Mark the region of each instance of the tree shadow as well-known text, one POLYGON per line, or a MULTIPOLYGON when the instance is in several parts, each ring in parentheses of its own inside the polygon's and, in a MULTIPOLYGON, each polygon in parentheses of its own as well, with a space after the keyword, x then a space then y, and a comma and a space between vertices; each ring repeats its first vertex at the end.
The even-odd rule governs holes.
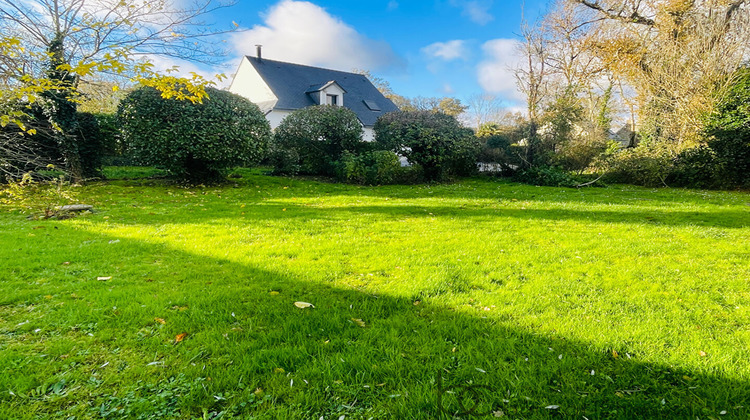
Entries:
MULTIPOLYGON (((460 206, 397 203, 386 205, 355 205, 339 206, 333 205, 315 206, 270 200, 265 202, 251 204, 240 211, 236 209, 208 213, 197 210, 187 210, 190 216, 190 222, 211 222, 222 223, 225 218, 237 218, 251 220, 344 220, 353 215, 372 215, 382 219, 435 218, 464 219, 472 223, 492 223, 499 218, 513 218, 523 220, 569 221, 584 221, 588 223, 685 227, 689 226, 715 228, 741 229, 750 227, 750 210, 746 211, 730 209, 692 211, 684 209, 674 210, 639 210, 635 208, 604 210, 587 210, 560 208, 520 208, 516 205, 504 207, 467 204, 460 206)), ((125 223, 156 222, 181 223, 168 214, 156 215, 146 215, 125 223)))
MULTIPOLYGON (((514 325, 513 317, 501 317, 480 308, 453 307, 428 290, 408 296, 391 296, 330 281, 300 278, 285 271, 191 253, 170 246, 80 230, 73 225, 55 222, 54 243, 21 245, 26 256, 5 266, 18 267, 44 255, 47 247, 72 249, 74 274, 52 275, 55 281, 36 287, 12 273, 6 287, 20 287, 21 291, 5 290, 4 306, 26 301, 52 312, 19 329, 43 328, 64 341, 71 324, 91 326, 91 336, 70 346, 111 355, 112 370, 104 370, 102 358, 77 357, 74 362, 62 355, 63 344, 35 343, 26 350, 49 355, 30 364, 17 363, 30 354, 19 350, 6 355, 0 387, 10 388, 21 375, 30 388, 44 382, 50 367, 58 376, 73 375, 69 388, 79 387, 93 408, 152 410, 162 407, 150 400, 129 407, 128 393, 143 399, 150 393, 172 392, 179 417, 194 417, 223 411, 239 416, 329 418, 404 418, 427 419, 460 417, 490 418, 492 412, 523 418, 702 418, 724 412, 739 419, 750 415, 750 383, 723 374, 655 364, 632 348, 607 348, 514 325), (109 281, 85 280, 106 267, 117 274, 109 281), (170 389, 174 377, 186 378, 187 387, 170 389), (315 308, 297 309, 295 301, 313 302, 315 308), (114 363, 124 353, 136 354, 124 363, 114 363), (63 305, 43 297, 48 294, 62 297, 63 305), (108 385, 102 388, 89 378, 92 374, 108 385), (175 344, 175 334, 188 333, 185 339, 175 344), (165 326, 154 322, 154 317, 165 318, 165 326)), ((5 394, 0 399, 0 412, 23 412, 32 402, 5 394)), ((43 416, 73 408, 73 402, 63 399, 35 408, 43 416)), ((465 291, 448 290, 458 297, 465 291)))

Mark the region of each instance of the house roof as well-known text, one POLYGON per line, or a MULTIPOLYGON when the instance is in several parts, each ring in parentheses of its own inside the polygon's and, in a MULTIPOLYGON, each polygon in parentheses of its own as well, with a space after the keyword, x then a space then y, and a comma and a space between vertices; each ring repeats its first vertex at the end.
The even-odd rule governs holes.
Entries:
POLYGON ((256 57, 245 56, 278 99, 274 109, 294 110, 314 105, 318 105, 308 93, 321 90, 332 83, 338 84, 346 93, 344 97, 344 106, 352 110, 364 126, 373 126, 379 116, 385 113, 400 110, 390 100, 383 96, 365 76, 358 74, 296 64, 264 59, 260 60, 256 57), (380 110, 372 110, 364 101, 376 104, 380 110))

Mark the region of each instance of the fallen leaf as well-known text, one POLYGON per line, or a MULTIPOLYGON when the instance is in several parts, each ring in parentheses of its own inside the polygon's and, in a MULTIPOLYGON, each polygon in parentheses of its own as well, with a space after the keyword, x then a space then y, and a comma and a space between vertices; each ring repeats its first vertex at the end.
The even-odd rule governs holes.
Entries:
POLYGON ((274 373, 285 373, 285 370, 282 368, 275 368, 274 371, 274 373))
POLYGON ((415 306, 416 306, 420 304, 422 302, 418 300, 413 303, 415 306))
POLYGON ((101 276, 96 278, 98 279, 96 280, 101 281, 107 281, 112 279, 112 276, 101 276))
POLYGON ((185 333, 182 333, 175 336, 175 343, 178 343, 184 340, 184 338, 189 334, 185 333))
POLYGON ((365 322, 363 320, 359 319, 351 318, 352 319, 350 320, 359 326, 363 328, 367 327, 366 326, 365 322))
POLYGON ((44 296, 46 300, 47 298, 48 300, 53 298, 53 296, 51 295, 46 295, 44 296))
POLYGON ((314 305, 310 303, 298 301, 293 304, 298 308, 302 309, 309 308, 314 308, 314 305))
POLYGON ((614 359, 615 357, 615 359, 619 357, 619 355, 617 351, 616 350, 612 350, 612 355, 614 359))
POLYGON ((163 325, 167 324, 166 323, 166 321, 164 319, 156 317, 157 318, 154 318, 155 321, 163 325))
POLYGON ((270 291, 269 294, 272 295, 279 295, 279 292, 277 291, 270 291))
POLYGON ((708 354, 703 351, 700 351, 699 354, 702 357, 706 357, 707 355, 708 354))
POLYGON ((70 265, 70 262, 66 262, 68 261, 64 262, 63 261, 62 265, 70 265))
POLYGON ((555 410, 559 409, 559 406, 557 405, 548 405, 550 406, 546 406, 545 408, 551 410, 555 410))

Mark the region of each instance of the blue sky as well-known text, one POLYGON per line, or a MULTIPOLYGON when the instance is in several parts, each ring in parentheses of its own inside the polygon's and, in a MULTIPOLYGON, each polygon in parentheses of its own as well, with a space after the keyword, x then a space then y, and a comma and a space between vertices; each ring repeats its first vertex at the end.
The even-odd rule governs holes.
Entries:
POLYGON ((465 101, 469 96, 480 93, 491 93, 504 100, 509 107, 521 105, 521 99, 515 89, 515 82, 509 69, 517 60, 514 50, 523 14, 527 20, 534 21, 546 8, 549 1, 447 0, 420 1, 394 0, 360 1, 328 0, 300 1, 295 0, 243 1, 214 15, 216 27, 227 27, 234 21, 242 31, 230 35, 226 41, 230 51, 225 68, 209 69, 230 75, 236 68, 242 55, 255 55, 255 44, 263 44, 263 57, 349 71, 355 68, 368 69, 374 74, 388 80, 396 93, 406 96, 454 96, 465 101))

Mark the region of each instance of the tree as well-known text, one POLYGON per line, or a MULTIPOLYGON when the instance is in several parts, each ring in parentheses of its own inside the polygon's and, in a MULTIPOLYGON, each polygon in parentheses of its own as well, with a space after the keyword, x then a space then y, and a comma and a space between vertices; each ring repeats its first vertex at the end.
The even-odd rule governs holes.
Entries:
POLYGON ((671 0, 572 0, 581 10, 594 12, 593 25, 599 34, 595 47, 598 57, 613 75, 635 91, 643 138, 648 142, 660 142, 673 149, 675 153, 682 149, 696 146, 702 139, 701 133, 705 116, 711 113, 716 105, 716 92, 726 85, 729 75, 739 68, 750 52, 750 12, 747 0, 703 0, 693 1, 671 0))
POLYGON ((346 107, 324 105, 303 108, 294 111, 283 119, 275 131, 273 145, 272 158, 276 173, 299 173, 334 176, 336 172, 336 165, 345 153, 357 154, 369 146, 362 141, 363 129, 355 113, 346 107))
MULTIPOLYGON (((159 89, 163 96, 199 102, 205 97, 205 87, 211 83, 195 74, 188 78, 157 74, 147 59, 153 55, 209 62, 219 52, 209 38, 218 33, 206 31, 198 19, 223 5, 206 0, 191 7, 176 7, 176 2, 161 0, 144 2, 105 0, 30 0, 24 1, 0 0, 0 84, 4 92, 2 126, 15 125, 18 129, 4 137, 20 151, 29 144, 28 138, 38 131, 29 109, 31 105, 47 108, 50 120, 41 122, 42 126, 49 124, 60 133, 57 137, 67 168, 75 178, 80 177, 76 156, 75 137, 75 108, 80 99, 78 88, 81 80, 101 74, 112 75, 159 89)), ((10 159, 0 156, 6 162, 10 159)))
POLYGON ((525 152, 523 158, 525 165, 530 166, 534 165, 540 141, 538 133, 541 115, 545 99, 547 99, 549 85, 547 64, 548 48, 548 42, 539 29, 524 23, 522 27, 523 42, 520 46, 520 53, 523 58, 522 63, 514 70, 518 88, 526 97, 527 113, 529 121, 525 141, 525 152))
POLYGON ((466 111, 467 106, 463 105, 459 99, 450 97, 425 97, 419 96, 409 99, 404 97, 404 102, 399 108, 403 111, 424 111, 437 112, 452 116, 457 117, 466 111))
POLYGON ((500 102, 496 96, 489 94, 474 94, 468 98, 467 115, 468 113, 467 120, 471 121, 471 126, 478 129, 487 123, 492 122, 497 120, 501 113, 502 108, 500 102))
POLYGON ((220 180, 228 168, 260 161, 267 151, 271 136, 270 125, 257 105, 238 95, 207 87, 207 98, 200 103, 163 97, 155 88, 143 87, 132 92, 120 103, 118 114, 127 146, 140 163, 164 167, 176 176, 198 182, 220 180))
POLYGON ((444 179, 448 174, 464 175, 476 170, 476 158, 479 151, 479 145, 471 130, 461 126, 455 117, 438 112, 426 111, 400 111, 386 114, 380 117, 375 125, 376 141, 381 147, 406 157, 410 163, 419 165, 423 168, 426 179, 432 181, 438 181, 444 179))

